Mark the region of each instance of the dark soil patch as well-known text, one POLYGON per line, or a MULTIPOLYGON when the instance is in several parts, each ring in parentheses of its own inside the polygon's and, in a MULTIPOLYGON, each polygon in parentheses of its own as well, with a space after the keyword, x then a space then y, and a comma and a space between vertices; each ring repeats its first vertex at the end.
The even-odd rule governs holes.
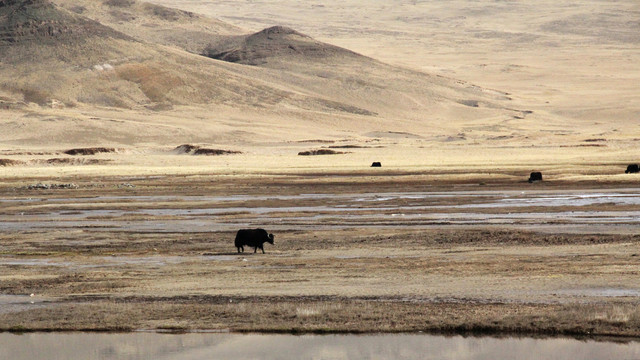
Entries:
POLYGON ((470 107, 479 107, 479 101, 475 100, 461 100, 457 103, 470 107))
POLYGON ((54 165, 61 164, 69 164, 73 162, 73 159, 61 158, 51 158, 44 161, 48 164, 52 164, 54 165))
POLYGON ((5 166, 10 166, 23 165, 24 163, 24 162, 16 160, 6 159, 0 159, 0 166, 7 167, 5 166))
POLYGON ((179 146, 174 149, 178 154, 206 155, 212 156, 230 154, 241 154, 241 152, 239 151, 228 150, 218 149, 204 148, 199 146, 187 144, 184 144, 179 146))
POLYGON ((60 158, 52 158, 45 160, 39 160, 33 161, 37 164, 45 163, 51 165, 97 165, 104 164, 110 162, 110 160, 100 159, 82 159, 60 158))
POLYGON ((187 144, 183 144, 175 148, 174 151, 178 152, 180 154, 191 153, 200 148, 197 146, 187 144))
POLYGON ((330 148, 368 148, 368 146, 352 145, 336 145, 332 146, 327 146, 330 148))
POLYGON ((6 99, 0 99, 0 109, 6 110, 17 109, 21 109, 27 106, 26 103, 20 101, 20 102, 10 100, 6 99))
POLYGON ((39 184, 35 184, 29 185, 25 188, 29 190, 40 189, 44 190, 57 189, 78 189, 78 185, 74 183, 58 184, 51 184, 37 183, 39 184))
POLYGON ((300 152, 297 154, 301 156, 322 155, 328 155, 345 154, 345 152, 340 152, 328 149, 320 149, 318 150, 313 150, 300 152))
POLYGON ((607 147, 607 145, 594 143, 596 144, 591 143, 590 144, 586 144, 568 145, 563 145, 559 146, 562 148, 571 147, 607 147))
POLYGON ((193 153, 195 155, 218 155, 233 154, 237 154, 242 152, 236 151, 218 149, 200 148, 193 153))
POLYGON ((315 139, 311 139, 309 140, 303 140, 297 141, 295 142, 302 143, 333 143, 336 141, 330 140, 315 139))
POLYGON ((386 146, 371 146, 353 145, 331 145, 333 146, 328 146, 328 148, 348 148, 346 149, 353 148, 383 148, 386 146))
POLYGON ((116 149, 114 148, 97 147, 94 147, 90 148, 77 148, 64 151, 65 154, 72 155, 93 155, 101 153, 112 153, 116 151, 116 149))

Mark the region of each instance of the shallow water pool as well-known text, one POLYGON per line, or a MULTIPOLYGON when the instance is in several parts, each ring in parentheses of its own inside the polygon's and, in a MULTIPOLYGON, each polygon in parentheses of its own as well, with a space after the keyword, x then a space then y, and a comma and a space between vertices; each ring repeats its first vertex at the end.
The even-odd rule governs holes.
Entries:
POLYGON ((455 336, 451 337, 416 334, 346 335, 272 335, 213 333, 166 334, 138 332, 117 334, 71 333, 37 333, 18 335, 6 333, 0 334, 0 359, 25 360, 43 359, 54 360, 80 359, 91 360, 125 359, 129 360, 148 359, 166 360, 175 359, 187 360, 214 359, 527 359, 640 359, 640 342, 615 343, 611 342, 586 341, 564 338, 553 338, 549 339, 470 337, 455 336))

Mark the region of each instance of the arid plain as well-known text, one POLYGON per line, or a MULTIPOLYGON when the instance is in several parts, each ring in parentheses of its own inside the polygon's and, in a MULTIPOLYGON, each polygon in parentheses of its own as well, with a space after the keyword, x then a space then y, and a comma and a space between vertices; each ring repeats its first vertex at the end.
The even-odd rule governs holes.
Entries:
POLYGON ((358 1, 303 3, 292 1, 153 1, 154 5, 126 0, 86 1, 0 1, 0 303, 0 330, 132 330, 136 329, 313 332, 411 331, 640 336, 640 288, 638 174, 624 174, 627 164, 638 162, 640 91, 638 5, 633 2, 578 1, 567 3, 541 2, 395 1, 384 5, 358 1), (276 234, 275 246, 266 245, 266 254, 237 254, 233 242, 235 229, 261 226, 276 234), (530 171, 543 171, 544 181, 531 184, 526 181, 530 171), (316 150, 336 153, 304 157, 297 153, 316 150))

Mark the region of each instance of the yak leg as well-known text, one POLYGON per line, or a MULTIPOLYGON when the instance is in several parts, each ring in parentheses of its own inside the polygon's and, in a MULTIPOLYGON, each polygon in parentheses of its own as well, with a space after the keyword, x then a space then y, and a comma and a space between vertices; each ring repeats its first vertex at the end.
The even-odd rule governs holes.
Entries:
POLYGON ((257 251, 257 248, 259 247, 254 247, 254 253, 258 252, 257 251))
POLYGON ((260 247, 262 251, 263 254, 265 254, 264 248, 262 244, 260 247))

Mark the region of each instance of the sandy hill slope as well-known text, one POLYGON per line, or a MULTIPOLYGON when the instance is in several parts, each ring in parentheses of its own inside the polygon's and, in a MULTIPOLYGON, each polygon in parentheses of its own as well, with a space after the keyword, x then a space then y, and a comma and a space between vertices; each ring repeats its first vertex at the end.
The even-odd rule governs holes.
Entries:
POLYGON ((132 0, 56 0, 52 2, 69 11, 92 19, 137 39, 152 43, 176 46, 191 52, 200 54, 210 42, 220 37, 242 34, 243 30, 227 23, 191 12, 166 7, 149 3, 132 0))
MULTIPOLYGON (((103 64, 111 59, 126 55, 122 52, 123 44, 128 44, 130 48, 136 48, 139 44, 129 37, 97 22, 62 10, 45 0, 29 0, 25 1, 5 0, 0 3, 0 69, 2 76, 2 91, 20 97, 25 101, 42 105, 56 99, 71 105, 81 95, 72 96, 66 92, 75 87, 80 87, 88 98, 98 95, 88 89, 93 88, 99 91, 99 86, 78 86, 79 82, 95 85, 88 73, 95 66, 104 70, 103 64)), ((109 94, 105 93, 104 105, 115 105, 108 99, 109 94)))
MULTIPOLYGON (((169 10, 130 1, 106 0, 97 5, 87 2, 71 5, 60 0, 68 9, 43 0, 5 1, 0 5, 0 26, 3 40, 0 44, 0 107, 11 110, 10 121, 1 124, 5 140, 13 143, 50 144, 56 142, 92 144, 107 142, 116 145, 187 143, 195 139, 222 139, 226 142, 263 140, 268 137, 282 140, 334 136, 386 136, 433 137, 445 141, 466 139, 465 129, 473 130, 479 137, 504 135, 504 122, 523 119, 529 113, 511 108, 509 98, 505 93, 486 89, 453 79, 390 66, 348 50, 317 41, 292 29, 276 26, 250 35, 224 35, 224 31, 236 31, 233 27, 215 27, 216 22, 186 12, 169 10), (159 36, 152 24, 157 20, 160 28, 176 19, 194 19, 195 23, 208 24, 195 39, 207 38, 207 57, 187 52, 187 48, 159 36), (108 27, 96 20, 106 7, 126 11, 145 24, 108 27), (75 136, 67 136, 71 127, 75 136)), ((186 30, 180 36, 189 37, 186 30)))
POLYGON ((3 35, 0 70, 3 79, 2 92, 18 100, 39 104, 71 107, 83 104, 129 109, 141 106, 160 108, 175 105, 199 105, 232 104, 239 106, 263 107, 268 104, 285 103, 291 106, 317 110, 325 107, 320 100, 286 90, 284 84, 273 84, 261 79, 261 75, 253 69, 244 69, 240 66, 230 66, 176 49, 141 41, 82 16, 66 10, 46 1, 6 1, 0 9, 0 26, 3 35))
POLYGON ((338 99, 355 107, 363 114, 399 117, 403 119, 424 119, 426 113, 435 118, 454 115, 459 119, 496 115, 507 107, 509 98, 506 93, 482 88, 457 80, 428 74, 388 65, 346 49, 318 41, 293 29, 281 26, 274 26, 252 34, 230 37, 211 43, 204 53, 211 58, 268 69, 275 69, 279 72, 270 72, 278 81, 287 83, 291 86, 310 91, 320 97, 338 99))
MULTIPOLYGON (((585 138, 618 138, 622 134, 637 134, 637 120, 640 109, 640 60, 639 9, 637 0, 604 1, 598 0, 584 0, 568 3, 548 0, 511 2, 484 0, 364 2, 360 0, 330 0, 312 4, 295 0, 254 1, 148 0, 158 4, 165 4, 214 16, 245 28, 257 30, 273 24, 283 24, 313 37, 372 57, 383 62, 468 81, 483 87, 499 89, 513 94, 514 102, 540 116, 536 124, 527 125, 529 134, 560 134, 585 138)), ((508 125, 515 129, 522 129, 519 123, 508 125)))

